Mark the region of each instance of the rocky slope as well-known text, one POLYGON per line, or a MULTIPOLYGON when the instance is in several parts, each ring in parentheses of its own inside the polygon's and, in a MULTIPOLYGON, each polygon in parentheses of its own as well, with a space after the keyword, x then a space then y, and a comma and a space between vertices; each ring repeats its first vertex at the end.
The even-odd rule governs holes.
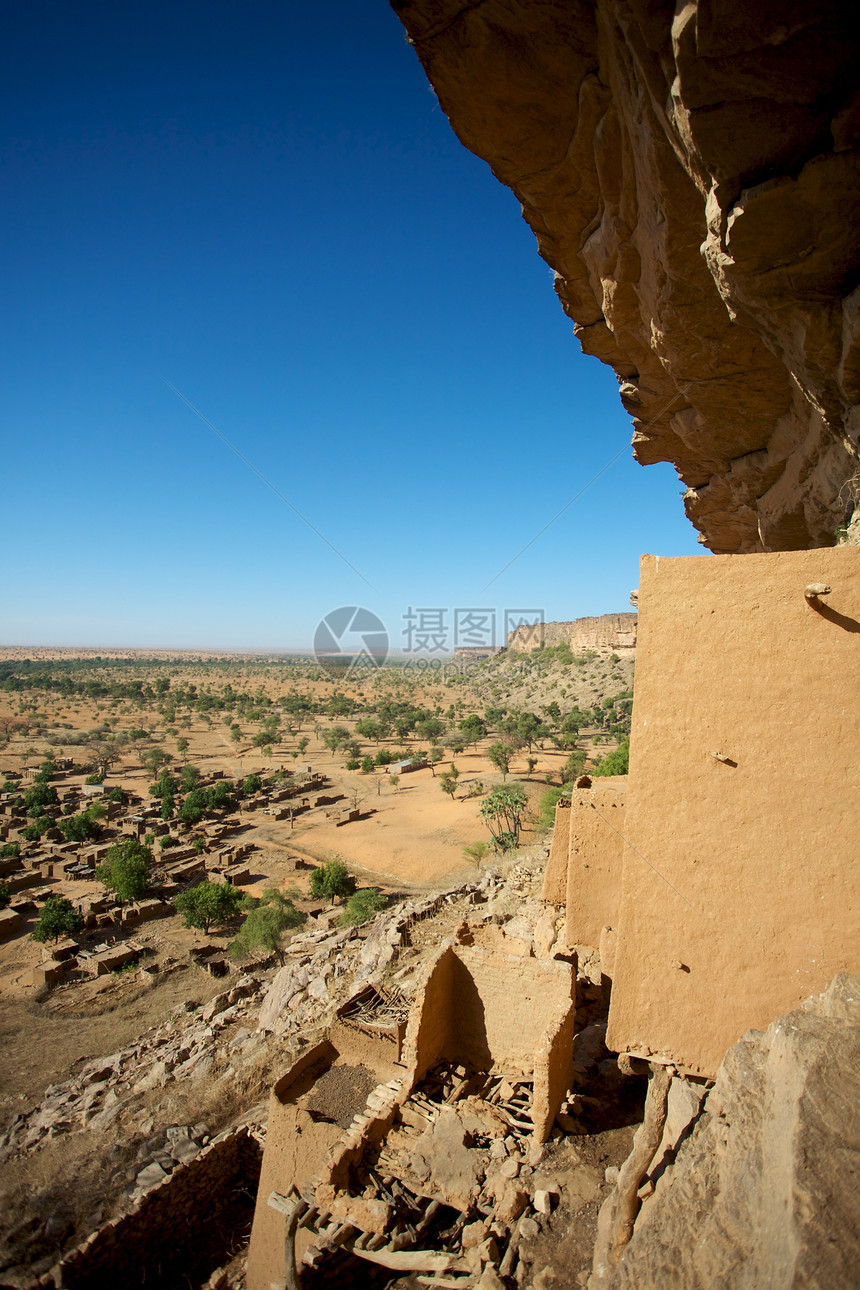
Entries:
POLYGON ((685 508, 705 544, 720 553, 830 546, 858 500, 860 416, 860 98, 857 86, 858 28, 854 5, 836 0, 745 5, 712 0, 673 5, 651 0, 391 0, 457 134, 517 196, 543 256, 556 272, 556 290, 584 350, 615 368, 623 404, 634 419, 633 453, 642 464, 671 460, 687 486, 685 508))

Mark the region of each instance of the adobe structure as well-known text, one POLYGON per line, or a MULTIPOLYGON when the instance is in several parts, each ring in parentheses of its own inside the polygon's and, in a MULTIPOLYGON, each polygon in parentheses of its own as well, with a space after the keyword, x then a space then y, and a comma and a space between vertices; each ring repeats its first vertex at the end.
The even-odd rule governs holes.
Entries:
MULTIPOLYGON (((341 1008, 327 1038, 308 1049, 274 1085, 248 1260, 247 1290, 297 1285, 295 1269, 301 1267, 302 1285, 328 1284, 361 1263, 405 1271, 467 1271, 461 1253, 434 1253, 414 1247, 429 1244, 447 1214, 470 1215, 492 1177, 493 1143, 517 1138, 538 1148, 549 1136, 572 1079, 575 977, 571 961, 532 957, 532 947, 505 938, 503 929, 480 924, 461 926, 456 941, 444 944, 427 964, 405 1029, 374 990, 366 988, 341 1008)), ((499 1190, 485 1197, 508 1223, 519 1217, 526 1200, 510 1176, 498 1175, 499 1190)))

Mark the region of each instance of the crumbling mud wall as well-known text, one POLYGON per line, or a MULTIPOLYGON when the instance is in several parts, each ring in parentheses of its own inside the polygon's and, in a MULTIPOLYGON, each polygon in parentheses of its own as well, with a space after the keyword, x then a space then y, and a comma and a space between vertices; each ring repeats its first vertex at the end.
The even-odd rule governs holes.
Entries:
POLYGON ((828 547, 857 502, 860 425, 860 124, 857 73, 860 39, 853 0, 692 1, 675 6, 643 0, 491 0, 391 0, 456 134, 516 195, 545 260, 556 271, 556 291, 584 351, 613 367, 623 405, 634 420, 633 454, 643 464, 670 460, 687 486, 684 508, 706 544, 718 553, 828 547))
POLYGON ((478 1070, 496 1070, 511 1076, 535 1075, 535 1133, 546 1136, 571 1079, 575 984, 572 966, 567 962, 505 954, 479 946, 444 947, 429 967, 422 996, 414 1008, 407 1032, 404 1055, 408 1068, 406 1087, 414 1087, 440 1061, 464 1062, 478 1070))
POLYGON ((167 1290, 205 1282, 213 1270, 231 1259, 235 1246, 246 1237, 260 1172, 260 1147, 255 1137, 245 1128, 215 1138, 199 1155, 144 1196, 135 1209, 92 1234, 80 1247, 65 1256, 54 1272, 54 1282, 69 1289, 88 1287, 97 1290, 107 1285, 128 1286, 158 1285, 167 1290))
POLYGON ((626 814, 622 898, 607 1041, 611 1049, 664 1059, 694 1074, 714 1075, 726 1050, 750 1027, 759 1027, 823 988, 838 971, 860 971, 860 877, 855 859, 860 818, 858 751, 860 736, 860 550, 844 547, 821 551, 686 559, 641 558, 640 641, 626 814))
POLYGON ((341 1137, 342 1130, 335 1124, 314 1120, 308 1111, 299 1107, 296 1102, 337 1059, 339 1053, 330 1042, 324 1041, 309 1048, 289 1069, 275 1085, 270 1096, 267 1131, 249 1250, 247 1277, 249 1285, 266 1287, 284 1277, 284 1215, 268 1206, 268 1199, 272 1192, 286 1193, 295 1182, 303 1182, 314 1175, 329 1148, 341 1137))
POLYGON ((560 906, 565 904, 567 896, 567 878, 571 820, 570 799, 561 798, 557 804, 551 846, 544 875, 542 899, 549 904, 560 906))

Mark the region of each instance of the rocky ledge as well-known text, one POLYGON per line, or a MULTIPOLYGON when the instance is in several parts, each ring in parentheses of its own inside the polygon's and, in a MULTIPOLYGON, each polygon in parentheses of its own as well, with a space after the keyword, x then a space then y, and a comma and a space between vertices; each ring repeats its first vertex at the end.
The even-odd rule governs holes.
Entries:
POLYGON ((707 546, 717 552, 773 551, 831 545, 858 502, 860 413, 860 93, 857 88, 858 26, 852 3, 836 1, 748 4, 711 0, 674 5, 642 0, 391 0, 455 131, 515 194, 556 277, 556 291, 585 352, 613 366, 634 425, 633 452, 642 464, 671 461, 686 485, 685 510, 707 546))

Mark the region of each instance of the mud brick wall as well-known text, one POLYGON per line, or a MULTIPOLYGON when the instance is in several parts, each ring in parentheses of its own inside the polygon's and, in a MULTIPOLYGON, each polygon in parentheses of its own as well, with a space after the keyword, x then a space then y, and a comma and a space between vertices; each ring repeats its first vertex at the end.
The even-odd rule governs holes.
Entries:
POLYGON ((614 777, 602 781, 597 778, 589 789, 573 789, 569 814, 565 936, 568 946, 585 945, 596 947, 600 944, 601 929, 605 926, 617 927, 620 912, 622 873, 626 846, 623 840, 624 831, 626 777, 614 777))
POLYGON ((106 1286, 158 1285, 163 1290, 201 1283, 230 1256, 235 1239, 248 1229, 260 1172, 260 1146, 244 1128, 215 1141, 198 1156, 145 1196, 133 1211, 93 1233, 55 1269, 55 1281, 67 1290, 82 1286, 100 1290, 106 1286))
POLYGON ((625 832, 641 856, 625 848, 621 912, 607 1042, 612 1049, 662 1057, 691 1072, 713 1076, 726 1050, 751 1028, 764 1029, 770 1021, 826 987, 838 971, 860 971, 860 877, 856 857, 860 820, 860 548, 847 546, 817 550, 673 559, 643 556, 639 592, 639 645, 625 832), (809 604, 803 590, 819 582, 832 587, 831 593, 809 604))
POLYGON ((563 798, 557 802, 551 847, 544 875, 542 894, 542 900, 550 904, 563 905, 566 900, 568 857, 571 815, 569 799, 563 798))
POLYGON ((405 1051, 412 1081, 416 1082, 440 1060, 467 1061, 479 1069, 499 1068, 512 1074, 532 1073, 537 1055, 560 1023, 573 1013, 573 970, 568 963, 508 955, 476 947, 447 947, 436 957, 426 978, 423 999, 411 1016, 405 1051))

